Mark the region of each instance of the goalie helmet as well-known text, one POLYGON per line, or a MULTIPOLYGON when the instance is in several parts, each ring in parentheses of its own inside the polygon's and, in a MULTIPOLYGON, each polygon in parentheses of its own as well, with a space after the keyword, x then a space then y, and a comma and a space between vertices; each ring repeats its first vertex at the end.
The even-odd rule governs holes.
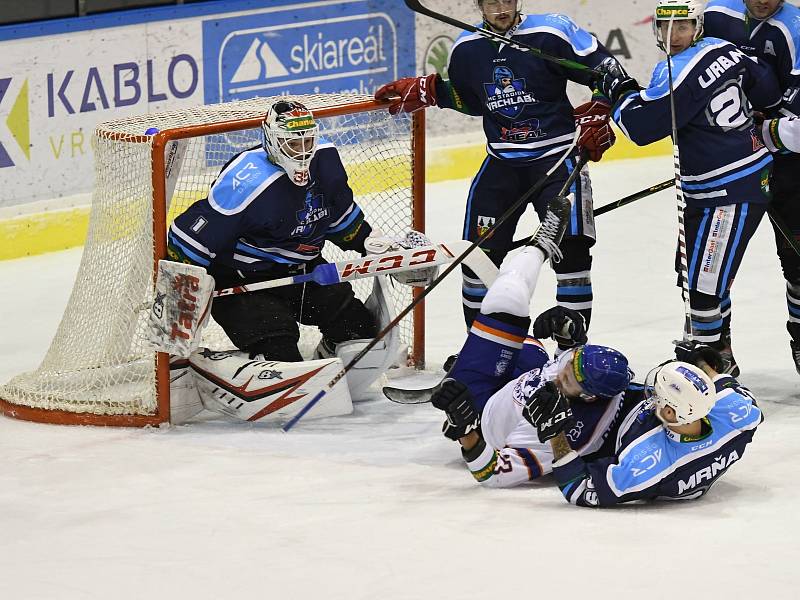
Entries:
POLYGON ((612 398, 626 389, 633 375, 628 366, 627 358, 620 352, 609 347, 594 345, 584 345, 575 349, 572 364, 575 378, 580 385, 588 395, 601 398, 612 398))
POLYGON ((662 34, 660 24, 684 20, 694 20, 696 24, 696 29, 693 41, 699 40, 703 36, 704 3, 700 0, 659 0, 655 10, 653 25, 653 29, 657 42, 658 47, 662 50, 666 52, 669 45, 668 40, 665 40, 662 34))
POLYGON ((686 425, 704 417, 710 412, 716 401, 715 387, 708 375, 698 367, 681 361, 670 361, 651 370, 645 380, 645 397, 656 410, 656 416, 666 425, 686 425), (675 411, 676 422, 668 423, 662 417, 661 410, 668 406, 675 411))
POLYGON ((274 103, 268 111, 262 123, 263 137, 263 146, 271 162, 285 170, 293 183, 299 186, 307 185, 309 178, 309 168, 317 147, 318 127, 312 114, 303 104, 293 101, 280 100, 274 103))

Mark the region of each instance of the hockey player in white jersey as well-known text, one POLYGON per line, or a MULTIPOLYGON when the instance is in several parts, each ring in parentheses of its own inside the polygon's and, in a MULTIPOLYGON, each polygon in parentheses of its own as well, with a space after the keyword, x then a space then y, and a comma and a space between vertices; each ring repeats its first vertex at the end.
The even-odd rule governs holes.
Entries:
POLYGON ((455 365, 432 397, 432 404, 447 414, 442 433, 447 437, 460 442, 463 457, 476 480, 483 485, 493 487, 510 487, 530 481, 551 471, 552 451, 548 444, 539 440, 536 430, 522 416, 526 400, 542 386, 555 386, 568 396, 577 416, 568 433, 571 447, 584 456, 600 451, 620 414, 623 395, 631 376, 625 356, 615 350, 601 346, 582 345, 586 340, 585 327, 581 313, 558 306, 545 312, 533 323, 536 336, 553 336, 562 346, 574 346, 551 361, 539 341, 526 335, 530 326, 529 305, 541 267, 548 258, 558 260, 560 253, 557 246, 565 229, 570 207, 568 199, 560 197, 550 202, 546 218, 527 248, 504 262, 497 279, 490 287, 455 365))
POLYGON ((695 499, 703 496, 731 465, 740 460, 763 416, 751 394, 732 377, 717 371, 723 364, 718 352, 707 346, 678 347, 677 354, 693 362, 669 361, 651 370, 645 381, 644 397, 626 413, 616 434, 615 450, 610 456, 587 458, 581 456, 571 447, 567 428, 572 419, 572 411, 563 395, 554 390, 532 396, 522 412, 536 429, 541 440, 550 440, 553 451, 553 473, 566 500, 572 504, 585 507, 605 507, 633 501, 662 499, 673 500, 695 499))

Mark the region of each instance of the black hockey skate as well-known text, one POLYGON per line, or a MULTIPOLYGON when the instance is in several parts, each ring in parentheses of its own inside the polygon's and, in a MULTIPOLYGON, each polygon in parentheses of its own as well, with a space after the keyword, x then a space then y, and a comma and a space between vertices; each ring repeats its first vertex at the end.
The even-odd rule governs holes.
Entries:
POLYGON ((526 245, 538 247, 544 253, 546 257, 554 262, 558 262, 564 257, 558 246, 563 238, 569 219, 571 208, 571 204, 567 196, 557 196, 548 202, 547 211, 545 217, 541 222, 538 228, 526 245))
POLYGON ((787 322, 787 329, 791 336, 790 345, 793 360, 795 365, 796 370, 800 375, 800 324, 797 323, 787 322))
POLYGON ((721 341, 723 347, 719 351, 724 367, 722 372, 737 378, 740 374, 740 370, 732 353, 730 332, 723 333, 721 341))

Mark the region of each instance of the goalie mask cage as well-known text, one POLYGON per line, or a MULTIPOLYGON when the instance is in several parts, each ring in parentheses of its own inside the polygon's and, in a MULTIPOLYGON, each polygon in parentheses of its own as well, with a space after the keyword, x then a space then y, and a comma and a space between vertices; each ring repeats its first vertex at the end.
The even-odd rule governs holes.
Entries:
MULTIPOLYGON (((207 196, 210 186, 224 164, 236 153, 261 144, 261 120, 275 98, 256 98, 248 100, 189 108, 102 123, 94 133, 95 181, 87 238, 75 284, 61 322, 45 357, 37 370, 17 376, 0 388, 0 411, 12 417, 49 423, 130 426, 156 425, 169 422, 169 355, 149 350, 145 338, 148 303, 153 299, 155 264, 166 255, 166 232, 172 220, 192 203, 207 196), (152 127, 160 131, 154 135, 145 135, 152 127)), ((341 156, 357 201, 371 225, 387 234, 400 234, 412 228, 424 231, 424 114, 390 116, 384 104, 358 94, 318 94, 285 97, 303 102, 317 117, 322 136, 334 143, 341 156)), ((421 305, 400 324, 402 341, 409 347, 409 360, 420 368, 424 362, 424 314, 421 305)), ((204 333, 202 345, 221 350, 234 347, 214 322, 204 333)), ((394 283, 389 303, 396 314, 410 303, 416 290, 394 283)), ((301 351, 309 356, 320 337, 316 329, 301 327, 301 351)), ((354 252, 344 253, 328 241, 323 254, 332 261, 359 256, 354 252)), ((365 299, 372 287, 372 278, 352 282, 358 297, 365 299)))

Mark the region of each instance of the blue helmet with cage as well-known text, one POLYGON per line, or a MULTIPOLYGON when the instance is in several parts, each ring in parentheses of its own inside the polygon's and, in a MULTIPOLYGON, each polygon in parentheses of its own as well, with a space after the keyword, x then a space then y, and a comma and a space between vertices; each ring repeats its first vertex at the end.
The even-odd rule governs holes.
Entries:
POLYGON ((493 74, 495 84, 502 85, 501 81, 507 78, 510 82, 514 77, 513 73, 509 67, 499 66, 495 68, 493 74))
POLYGON ((575 378, 587 394, 602 398, 610 398, 624 391, 630 382, 633 374, 629 368, 627 358, 618 351, 608 347, 596 345, 586 345, 577 348, 574 353, 573 366, 575 378))

